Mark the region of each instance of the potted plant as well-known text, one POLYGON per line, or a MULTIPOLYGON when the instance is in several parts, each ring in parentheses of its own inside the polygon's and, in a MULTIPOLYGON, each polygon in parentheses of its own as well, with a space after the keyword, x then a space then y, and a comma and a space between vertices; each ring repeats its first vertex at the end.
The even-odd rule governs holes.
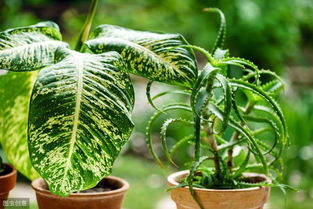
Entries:
MULTIPOLYGON (((36 80, 31 88, 30 103, 22 105, 24 109, 29 106, 29 110, 23 112, 28 114, 28 143, 21 139, 15 148, 17 153, 21 147, 29 149, 29 158, 25 152, 21 152, 24 161, 30 158, 32 166, 42 178, 33 181, 32 185, 36 192, 39 208, 95 208, 102 207, 116 209, 121 208, 121 201, 125 192, 128 188, 127 182, 115 177, 107 177, 111 172, 112 166, 122 147, 126 143, 133 128, 131 113, 134 103, 134 93, 129 74, 136 74, 147 78, 152 81, 158 81, 183 86, 192 86, 197 75, 195 58, 192 50, 182 47, 188 44, 180 34, 168 34, 145 32, 133 30, 111 25, 103 25, 98 27, 89 35, 93 19, 97 8, 98 0, 92 0, 89 12, 78 41, 75 50, 70 49, 67 43, 63 42, 58 26, 52 22, 42 22, 31 26, 9 29, 0 33, 0 69, 7 70, 12 77, 4 77, 5 82, 10 84, 11 79, 27 77, 30 71, 40 70, 38 75, 31 74, 36 80)), ((19 110, 19 104, 7 102, 10 98, 16 102, 19 97, 3 98, 8 110, 19 110)), ((1 138, 1 144, 8 149, 14 138, 1 138)), ((13 118, 4 118, 2 125, 13 118)), ((11 85, 18 87, 14 81, 11 85)), ((3 87, 2 91, 9 92, 3 87)), ((12 162, 17 163, 13 157, 12 162)))
POLYGON ((0 191, 0 209, 3 209, 4 207, 4 201, 7 200, 10 190, 11 190, 15 187, 16 183, 17 172, 16 169, 9 164, 5 163, 4 164, 0 155, 0 186, 1 184, 0 191))
POLYGON ((179 93, 187 94, 190 99, 190 104, 180 103, 170 104, 161 108, 154 104, 154 100, 169 92, 160 93, 152 98, 149 89, 147 94, 151 105, 158 110, 152 117, 147 126, 147 144, 153 156, 160 165, 162 163, 156 152, 152 142, 151 131, 155 121, 161 116, 171 117, 170 112, 174 110, 186 111, 190 113, 190 118, 175 117, 166 119, 161 128, 160 137, 165 156, 175 165, 172 155, 183 145, 190 144, 194 149, 194 158, 188 170, 173 173, 168 178, 172 198, 175 202, 178 209, 192 208, 237 209, 250 209, 263 208, 268 198, 271 186, 287 187, 279 184, 277 178, 280 177, 282 168, 281 155, 287 143, 287 130, 284 116, 278 104, 274 99, 283 87, 282 79, 271 71, 260 69, 250 61, 241 58, 231 57, 228 50, 222 49, 226 33, 226 23, 224 15, 219 9, 209 8, 206 12, 217 12, 221 18, 221 25, 216 42, 211 52, 199 47, 190 45, 185 47, 194 49, 200 52, 206 57, 207 63, 204 68, 200 70, 193 86, 179 93), (183 125, 193 127, 194 132, 180 140, 169 150, 167 140, 167 129, 174 123, 179 123, 183 125), (240 153, 240 157, 236 157, 236 153, 240 153))

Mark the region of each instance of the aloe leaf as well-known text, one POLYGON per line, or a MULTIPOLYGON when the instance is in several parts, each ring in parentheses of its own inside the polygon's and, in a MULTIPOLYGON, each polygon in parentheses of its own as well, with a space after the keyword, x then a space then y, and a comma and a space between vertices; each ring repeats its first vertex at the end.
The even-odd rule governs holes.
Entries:
POLYGON ((91 36, 95 38, 85 42, 85 46, 90 49, 94 53, 102 53, 106 51, 116 51, 120 53, 127 66, 129 72, 149 79, 166 83, 191 87, 197 75, 197 70, 195 58, 192 50, 179 46, 188 44, 185 39, 179 34, 167 34, 147 32, 138 31, 110 25, 101 25, 95 29, 91 36))
POLYGON ((228 122, 230 117, 232 106, 232 91, 227 79, 223 76, 223 75, 219 74, 216 76, 217 80, 221 83, 223 89, 224 95, 224 103, 225 101, 224 109, 223 113, 224 113, 222 124, 222 127, 220 131, 219 131, 220 133, 224 132, 228 125, 228 122))
MULTIPOLYGON (((260 70, 259 73, 260 76, 264 75, 268 75, 274 78, 275 79, 271 80, 264 84, 262 84, 262 89, 268 93, 272 96, 276 96, 277 95, 283 90, 285 86, 284 82, 275 72, 268 70, 260 70)), ((251 72, 243 77, 242 79, 247 81, 248 80, 253 77, 256 76, 256 72, 251 72)))
POLYGON ((154 113, 154 115, 152 115, 146 127, 146 142, 149 150, 152 156, 157 163, 162 167, 163 165, 156 152, 153 146, 152 138, 151 135, 151 131, 155 121, 163 114, 169 111, 176 110, 183 110, 189 112, 191 112, 191 110, 189 106, 185 104, 181 103, 174 103, 176 104, 171 104, 166 106, 160 111, 154 113))
POLYGON ((151 88, 153 81, 149 81, 147 84, 146 89, 146 96, 150 105, 156 110, 158 111, 162 111, 154 104, 152 97, 151 99, 151 88))
POLYGON ((220 18, 221 21, 220 26, 216 40, 212 51, 214 55, 215 51, 216 53, 217 48, 222 48, 225 40, 226 38, 226 19, 224 14, 220 9, 216 8, 206 8, 205 7, 204 12, 214 12, 219 14, 220 18))
POLYGON ((181 118, 169 118, 171 119, 167 119, 163 124, 161 128, 161 133, 160 131, 161 137, 161 142, 163 149, 164 152, 167 158, 173 165, 177 166, 171 157, 171 156, 166 143, 166 136, 168 127, 172 124, 176 122, 180 122, 185 125, 191 125, 194 123, 187 120, 185 120, 181 118))
MULTIPOLYGON (((266 162, 265 158, 258 145, 255 138, 252 134, 250 130, 250 129, 245 126, 240 125, 239 123, 230 118, 229 121, 229 126, 232 127, 242 135, 244 136, 244 137, 252 146, 250 150, 251 151, 253 152, 254 156, 258 159, 260 159, 263 166, 263 168, 266 174, 268 173, 268 165, 266 162), (252 150, 252 148, 254 149, 256 150, 252 150)), ((209 106, 210 111, 215 115, 221 120, 223 120, 223 113, 218 107, 211 103, 209 106)))
POLYGON ((238 170, 236 170, 236 171, 233 175, 234 178, 237 178, 241 176, 244 171, 245 171, 247 166, 249 162, 250 156, 250 151, 248 151, 248 153, 245 159, 241 164, 238 170))
POLYGON ((260 88, 253 85, 245 81, 240 80, 232 79, 230 83, 231 86, 233 86, 248 90, 256 94, 257 94, 267 101, 271 106, 273 110, 277 115, 281 121, 283 129, 282 130, 282 138, 287 138, 287 128, 283 113, 282 113, 281 109, 275 100, 269 95, 260 88))
POLYGON ((191 106, 198 116, 199 116, 200 113, 205 103, 205 102, 212 93, 211 90, 213 89, 213 85, 215 77, 219 69, 214 67, 209 63, 208 63, 198 77, 192 90, 191 97, 191 106), (201 87, 202 88, 206 87, 205 91, 201 91, 201 87))
POLYGON ((29 98, 31 94, 32 87, 35 81, 37 73, 33 72, 18 73, 16 72, 7 72, 4 74, 0 75, 0 142, 5 155, 9 162, 21 173, 28 178, 32 180, 39 177, 38 173, 33 169, 28 152, 27 133, 27 124, 29 108, 29 98))
POLYGON ((53 64, 55 51, 60 46, 66 47, 68 45, 60 40, 62 39, 58 26, 52 22, 42 22, 35 25, 30 26, 11 29, 1 32, 0 33, 0 69, 14 71, 30 71, 37 70, 50 65, 53 64))
POLYGON ((103 178, 111 173, 112 165, 121 150, 122 146, 127 142, 133 128, 133 124, 130 116, 134 102, 134 96, 132 83, 119 54, 115 52, 110 52, 97 55, 80 53, 64 48, 59 48, 56 52, 56 64, 41 71, 35 84, 31 97, 29 119, 29 147, 33 166, 46 181, 51 192, 61 196, 65 196, 73 192, 93 187, 103 178))
POLYGON ((187 179, 189 190, 193 198, 197 203, 200 208, 203 209, 204 209, 204 207, 198 198, 193 187, 193 180, 195 172, 202 163, 213 158, 205 156, 202 156, 195 162, 194 163, 190 170, 189 174, 187 178, 187 179))
POLYGON ((186 143, 187 143, 191 140, 195 138, 195 136, 193 135, 189 135, 187 136, 186 136, 178 141, 171 149, 169 152, 171 157, 172 157, 175 152, 183 145, 186 143))

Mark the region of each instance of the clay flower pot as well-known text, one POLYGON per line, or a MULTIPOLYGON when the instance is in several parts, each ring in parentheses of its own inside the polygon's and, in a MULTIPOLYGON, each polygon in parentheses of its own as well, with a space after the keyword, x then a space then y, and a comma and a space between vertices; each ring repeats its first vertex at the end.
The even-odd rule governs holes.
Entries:
POLYGON ((6 167, 5 168, 3 174, 0 175, 0 209, 2 209, 4 208, 3 203, 3 201, 7 199, 10 191, 11 190, 15 187, 16 183, 17 173, 16 169, 10 165, 5 163, 2 164, 6 167))
MULTIPOLYGON (((251 187, 253 188, 237 189, 222 190, 212 189, 204 189, 196 188, 194 189, 197 196, 205 209, 262 209, 264 205, 267 201, 269 196, 270 191, 270 187, 251 187)), ((182 188, 176 188, 171 191, 171 196, 173 200, 176 204, 178 209, 200 209, 200 208, 191 195, 189 189, 186 187, 182 188)), ((189 171, 183 171, 171 174, 168 178, 168 182, 169 186, 175 186, 179 184, 180 180, 188 175, 189 171)), ((271 181, 269 178, 263 175, 254 173, 245 173, 244 176, 249 177, 261 179, 271 183, 271 181)))
POLYGON ((79 193, 74 193, 67 197, 61 197, 50 193, 45 182, 42 178, 37 179, 32 182, 32 186, 36 193, 37 200, 39 209, 120 209, 123 201, 124 193, 128 190, 129 186, 128 182, 122 179, 115 177, 111 176, 103 179, 100 184, 112 189, 109 191, 103 191, 99 192, 95 191, 91 193, 86 191, 79 193))

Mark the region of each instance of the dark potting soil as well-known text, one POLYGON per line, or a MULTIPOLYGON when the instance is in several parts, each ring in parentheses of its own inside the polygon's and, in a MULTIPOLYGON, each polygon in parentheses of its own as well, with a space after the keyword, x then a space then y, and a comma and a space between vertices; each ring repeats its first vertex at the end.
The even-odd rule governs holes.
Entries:
MULTIPOLYGON (((119 182, 110 180, 111 179, 104 179, 100 182, 94 187, 90 189, 74 192, 74 194, 83 193, 96 193, 112 191, 118 189, 122 187, 119 182)), ((43 189, 49 190, 47 184, 43 184, 45 185, 42 185, 43 189)))
POLYGON ((12 172, 12 168, 4 164, 2 165, 4 169, 5 170, 1 172, 0 175, 1 176, 7 175, 8 174, 12 172))
POLYGON ((266 179, 264 177, 260 176, 256 176, 252 177, 243 177, 240 179, 244 182, 249 183, 259 183, 266 182, 266 179))
POLYGON ((93 193, 106 192, 115 190, 120 188, 122 186, 117 182, 115 182, 108 179, 104 179, 100 182, 94 187, 90 189, 79 191, 74 193, 93 193))

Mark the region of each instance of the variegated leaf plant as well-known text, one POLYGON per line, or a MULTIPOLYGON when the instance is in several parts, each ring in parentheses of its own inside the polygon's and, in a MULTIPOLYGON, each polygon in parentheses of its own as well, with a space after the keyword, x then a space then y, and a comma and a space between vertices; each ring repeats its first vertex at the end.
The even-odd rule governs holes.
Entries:
MULTIPOLYGON (((21 77, 27 77, 26 71, 40 70, 31 94, 28 124, 28 146, 30 159, 34 168, 47 182, 51 192, 58 195, 65 196, 77 191, 93 187, 103 178, 111 173, 113 163, 121 149, 128 139, 133 127, 131 113, 134 103, 134 93, 129 74, 133 73, 147 78, 153 81, 159 81, 191 88, 197 76, 196 62, 192 50, 184 47, 187 43, 183 37, 177 34, 165 34, 137 31, 114 26, 100 26, 93 32, 90 40, 87 40, 98 1, 92 0, 90 11, 76 47, 76 51, 69 49, 68 44, 62 42, 60 33, 56 24, 49 22, 41 23, 31 26, 6 30, 0 34, 0 69, 19 72, 21 77)), ((23 153, 20 159, 29 160, 28 155, 23 151, 27 145, 24 138, 21 134, 11 135, 1 135, 3 148, 15 143, 16 152, 23 153)), ((25 132, 24 124, 26 119, 14 122, 11 117, 4 115, 3 123, 13 130, 18 128, 21 133, 25 132)), ((20 110, 19 103, 11 103, 6 108, 8 112, 27 113, 26 109, 20 110)), ((16 101, 19 97, 12 95, 11 101, 16 101)), ((5 77, 7 84, 11 79, 5 77)), ((24 174, 31 176, 25 170, 24 174)), ((13 89, 15 84, 11 83, 13 89)))
MULTIPOLYGON (((207 63, 204 68, 200 70, 191 91, 162 92, 151 98, 149 88, 147 94, 151 104, 157 111, 151 118, 147 127, 146 137, 148 146, 153 156, 158 163, 163 164, 155 151, 152 141, 151 130, 158 118, 164 115, 171 118, 166 119, 161 128, 160 139, 165 155, 172 164, 176 165, 172 157, 175 152, 182 146, 191 145, 195 150, 193 162, 190 168, 189 176, 179 186, 188 186, 193 197, 197 200, 193 187, 216 189, 229 189, 253 186, 276 186, 287 187, 278 183, 275 178, 279 175, 282 169, 281 158, 282 153, 288 143, 288 134, 285 119, 280 107, 274 98, 282 90, 284 85, 282 79, 273 72, 268 70, 261 70, 251 62, 247 60, 230 56, 228 50, 222 50, 226 32, 226 23, 224 15, 219 9, 209 8, 204 11, 217 12, 220 16, 222 21, 216 42, 211 53, 201 47, 190 45, 184 47, 194 49, 202 53, 207 59, 207 63), (194 127, 194 132, 177 141, 171 149, 168 146, 167 130, 176 122, 186 126, 194 127), (169 104, 161 109, 153 101, 169 93, 182 93, 190 97, 190 104, 179 103, 169 104), (272 178, 273 184, 261 182, 249 183, 241 175, 247 171, 257 171, 265 174, 272 178), (170 113, 174 110, 182 110, 190 113, 190 118, 176 117, 172 118, 170 113), (234 148, 238 148, 244 156, 242 160, 234 160, 234 148), (212 161, 211 165, 206 163, 212 161)), ((203 208, 200 202, 199 207, 203 208)))
POLYGON ((0 71, 0 139, 0 143, 6 157, 12 165, 24 175, 32 180, 39 176, 32 166, 28 153, 27 135, 29 104, 29 100, 34 82, 36 78, 37 72, 28 72, 22 73, 14 72, 0 71))

